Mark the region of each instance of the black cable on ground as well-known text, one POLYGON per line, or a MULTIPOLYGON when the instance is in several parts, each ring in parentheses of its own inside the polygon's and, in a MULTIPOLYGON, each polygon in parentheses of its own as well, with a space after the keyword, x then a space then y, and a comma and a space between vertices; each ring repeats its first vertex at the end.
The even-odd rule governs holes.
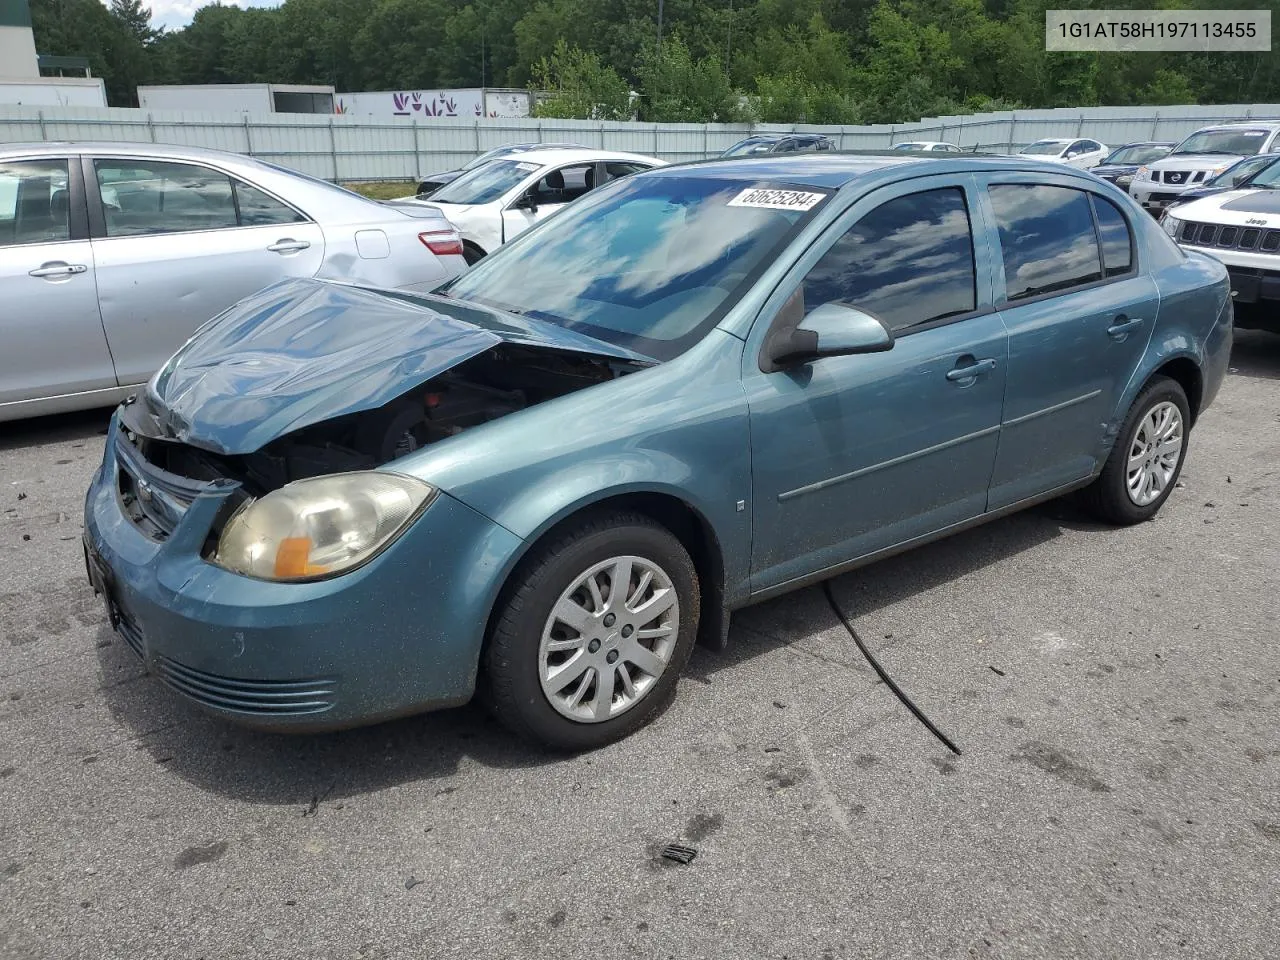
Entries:
POLYGON ((861 652, 881 679, 898 698, 927 729, 945 746, 956 755, 961 755, 961 751, 950 738, 935 726, 929 719, 899 687, 886 672, 859 636, 852 623, 835 599, 828 579, 821 584, 830 607, 840 620, 861 652))

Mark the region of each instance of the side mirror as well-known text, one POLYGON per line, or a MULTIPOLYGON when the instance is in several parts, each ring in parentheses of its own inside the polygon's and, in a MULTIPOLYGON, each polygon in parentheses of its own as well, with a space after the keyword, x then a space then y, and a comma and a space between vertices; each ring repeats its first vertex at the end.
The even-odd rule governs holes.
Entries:
POLYGON ((531 213, 536 213, 538 208, 536 197, 536 188, 532 188, 516 200, 513 206, 514 208, 527 210, 531 213))
MULTIPOLYGON (((843 303, 829 302, 816 308, 794 325, 784 322, 771 333, 766 345, 766 354, 772 369, 777 370, 826 357, 882 352, 892 349, 895 338, 882 321, 867 312, 843 303)), ((795 298, 782 311, 789 314, 795 298)), ((798 307, 803 310, 802 299, 798 307)))

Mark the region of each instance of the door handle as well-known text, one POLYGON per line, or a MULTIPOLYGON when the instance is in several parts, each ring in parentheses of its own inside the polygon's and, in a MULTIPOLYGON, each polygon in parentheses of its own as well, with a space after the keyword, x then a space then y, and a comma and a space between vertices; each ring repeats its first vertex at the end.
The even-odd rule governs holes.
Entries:
POLYGON ((301 241, 290 238, 285 238, 267 247, 268 251, 282 254, 298 252, 310 248, 310 243, 306 241, 301 241))
POLYGON ((977 360, 967 365, 956 367, 946 373, 946 379, 953 382, 972 379, 981 374, 993 371, 996 367, 996 360, 992 358, 977 360))
POLYGON ((1116 340, 1122 340, 1133 330, 1144 322, 1142 318, 1129 318, 1122 314, 1116 317, 1112 325, 1106 329, 1109 336, 1116 340))
POLYGON ((29 271, 29 276, 39 278, 49 278, 68 277, 87 272, 87 266, 82 264, 69 264, 59 261, 43 263, 39 268, 29 271))

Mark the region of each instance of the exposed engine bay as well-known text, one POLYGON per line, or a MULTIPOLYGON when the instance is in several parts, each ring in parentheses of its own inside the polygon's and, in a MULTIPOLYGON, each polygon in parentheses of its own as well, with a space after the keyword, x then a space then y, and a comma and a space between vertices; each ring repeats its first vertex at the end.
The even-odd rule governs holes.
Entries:
POLYGON ((125 406, 121 421, 129 439, 152 464, 168 472, 196 480, 233 479, 242 483, 248 495, 258 497, 294 480, 333 473, 373 468, 492 420, 642 368, 638 363, 559 350, 503 343, 453 367, 381 407, 327 420, 279 437, 253 453, 238 455, 214 453, 157 433, 155 419, 141 415, 142 402, 125 406))

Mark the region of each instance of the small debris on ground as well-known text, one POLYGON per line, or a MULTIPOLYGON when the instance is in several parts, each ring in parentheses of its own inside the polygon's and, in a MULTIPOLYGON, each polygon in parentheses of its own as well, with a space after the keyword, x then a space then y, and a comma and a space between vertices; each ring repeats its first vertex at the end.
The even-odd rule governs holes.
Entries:
POLYGON ((425 882, 411 875, 405 882, 405 890, 411 890, 415 887, 425 882))
POLYGON ((31 539, 31 535, 29 534, 23 534, 21 539, 25 542, 26 541, 30 541, 31 539))
POLYGON ((992 665, 988 665, 988 669, 997 675, 1001 677, 1006 676, 1006 672, 992 665))
POLYGON ((678 844, 670 844, 663 849, 661 853, 662 858, 670 860, 687 865, 691 863, 697 855, 698 851, 694 848, 678 844))
POLYGON ((786 709, 786 704, 779 700, 775 700, 771 703, 775 708, 782 709, 786 709))
POLYGON ((27 499, 27 494, 24 492, 19 492, 17 498, 19 501, 27 499))

